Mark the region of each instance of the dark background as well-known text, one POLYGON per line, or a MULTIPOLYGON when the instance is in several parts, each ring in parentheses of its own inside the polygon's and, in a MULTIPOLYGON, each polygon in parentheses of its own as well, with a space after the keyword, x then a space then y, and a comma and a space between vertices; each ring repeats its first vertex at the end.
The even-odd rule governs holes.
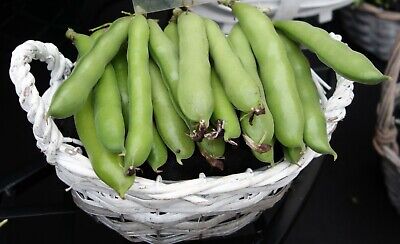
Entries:
MULTIPOLYGON (((86 33, 88 29, 113 20, 120 15, 121 10, 132 11, 129 0, 98 1, 87 1, 69 0, 57 1, 35 0, 2 0, 0 4, 0 28, 1 126, 4 143, 1 149, 2 161, 0 165, 0 187, 29 173, 38 172, 26 180, 0 194, 0 220, 7 216, 9 221, 0 231, 0 243, 72 243, 101 242, 128 243, 125 239, 93 219, 75 207, 68 192, 63 191, 68 187, 57 178, 52 167, 46 164, 44 155, 36 148, 31 126, 26 118, 26 113, 20 108, 14 87, 9 78, 8 71, 12 50, 18 45, 30 39, 54 43, 64 55, 72 60, 76 57, 75 49, 64 36, 65 30, 70 26, 77 31, 86 33)), ((272 210, 267 211, 263 220, 256 221, 255 225, 222 240, 233 243, 279 243, 270 236, 277 235, 282 236, 279 241, 286 244, 297 243, 400 243, 400 215, 397 215, 387 196, 380 165, 380 158, 373 149, 371 142, 374 131, 376 116, 375 112, 380 93, 380 86, 368 86, 356 85, 354 102, 348 107, 346 119, 340 123, 332 138, 332 146, 338 152, 339 158, 335 163, 328 157, 313 161, 308 174, 302 174, 295 182, 287 197, 272 210), (283 207, 285 202, 301 203, 301 209, 287 218, 290 228, 283 228, 282 213, 291 212, 283 207), (310 188, 301 187, 304 182, 310 182, 310 188), (271 224, 265 219, 273 219, 271 224)), ((383 70, 386 63, 367 53, 347 39, 341 27, 337 13, 335 13, 333 21, 321 26, 326 29, 343 35, 345 40, 353 48, 367 54, 377 67, 383 70)), ((48 86, 49 76, 44 65, 36 63, 31 65, 36 78, 36 85, 42 93, 48 86)), ((169 11, 152 16, 161 19, 161 25, 168 21, 169 11)), ((218 239, 200 242, 214 243, 222 241, 218 239)), ((317 24, 313 17, 306 20, 317 24)), ((316 61, 314 67, 322 67, 316 61)))

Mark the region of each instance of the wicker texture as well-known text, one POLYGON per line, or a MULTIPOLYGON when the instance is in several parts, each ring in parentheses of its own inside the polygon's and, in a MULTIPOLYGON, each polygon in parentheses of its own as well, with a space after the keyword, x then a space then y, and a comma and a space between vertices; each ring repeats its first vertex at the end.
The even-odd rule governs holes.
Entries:
POLYGON ((352 40, 366 50, 372 53, 383 60, 388 60, 390 57, 392 48, 394 44, 397 35, 400 31, 400 13, 387 11, 381 9, 370 4, 365 3, 357 8, 348 8, 343 10, 341 18, 344 28, 346 32, 352 40))
POLYGON ((377 114, 378 116, 375 136, 373 142, 375 148, 379 154, 383 157, 382 162, 382 166, 389 197, 392 203, 396 208, 400 215, 400 167, 399 146, 397 140, 397 136, 396 119, 394 115, 394 109, 400 105, 400 83, 396 83, 399 77, 400 67, 400 33, 396 40, 394 47, 392 51, 392 55, 388 63, 385 73, 393 78, 382 85, 381 98, 377 108, 377 114))
MULTIPOLYGON (((274 19, 290 19, 314 16, 318 16, 319 20, 321 23, 329 21, 332 19, 332 12, 335 10, 351 4, 353 0, 243 0, 240 2, 246 2, 255 6, 263 10, 274 19)), ((216 3, 209 3, 190 8, 195 12, 212 19, 216 21, 221 27, 224 32, 228 33, 231 28, 236 21, 236 20, 232 14, 230 8, 216 3)))
MULTIPOLYGON (((58 177, 70 187, 75 202, 79 207, 131 241, 145 241, 155 243, 173 243, 179 241, 225 235, 232 233, 254 220, 258 215, 281 199, 295 177, 316 157, 321 155, 308 148, 297 165, 282 161, 271 167, 254 170, 249 169, 245 172, 221 177, 206 177, 202 172, 197 179, 174 182, 164 182, 160 176, 153 180, 137 177, 133 186, 127 193, 125 200, 120 199, 114 191, 107 186, 95 175, 88 158, 82 155, 78 140, 63 137, 51 118, 45 117, 49 102, 55 90, 71 71, 72 63, 61 54, 53 44, 31 41, 27 41, 14 50, 11 61, 10 74, 22 107, 28 114, 28 119, 33 125, 33 131, 39 147, 47 157, 47 161, 55 166, 58 177), (50 87, 41 98, 35 87, 35 80, 30 71, 30 63, 33 59, 46 62, 51 73, 50 87)), ((313 71, 313 77, 321 96, 321 101, 327 117, 327 128, 329 136, 333 133, 339 121, 345 117, 346 113, 345 107, 351 103, 353 98, 353 82, 337 75, 337 86, 332 97, 326 99, 322 85, 327 86, 313 71)), ((340 36, 331 35, 335 38, 340 38, 340 36)))

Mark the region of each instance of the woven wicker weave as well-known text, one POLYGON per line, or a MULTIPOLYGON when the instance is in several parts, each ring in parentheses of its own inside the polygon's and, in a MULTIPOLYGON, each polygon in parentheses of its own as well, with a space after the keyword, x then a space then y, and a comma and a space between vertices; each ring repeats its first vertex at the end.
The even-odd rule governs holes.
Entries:
MULTIPOLYGON (((28 119, 33 125, 33 130, 38 146, 47 157, 47 161, 55 166, 58 177, 70 187, 75 202, 79 207, 131 241, 143 241, 155 243, 172 243, 180 241, 226 235, 234 232, 251 222, 265 210, 271 207, 282 198, 293 179, 316 157, 321 156, 308 148, 297 165, 282 161, 272 167, 254 170, 249 169, 245 172, 221 177, 207 177, 201 173, 197 179, 174 182, 163 182, 160 176, 155 180, 137 177, 133 186, 127 193, 125 201, 119 198, 115 192, 107 186, 95 175, 88 158, 82 155, 78 140, 63 137, 52 119, 44 117, 54 92, 60 84, 69 74, 73 64, 61 54, 53 44, 34 41, 27 41, 14 50, 11 61, 10 76, 15 85, 21 106, 28 114, 28 119), (31 73, 29 63, 33 60, 39 60, 47 63, 51 74, 50 87, 41 98, 35 86, 35 79, 31 73)), ((327 119, 327 129, 330 136, 338 124, 346 115, 345 107, 351 103, 353 98, 353 82, 337 75, 337 86, 331 98, 326 98, 321 84, 327 86, 313 71, 313 77, 321 96, 321 100, 327 119)), ((341 37, 332 35, 335 39, 341 37)))
MULTIPOLYGON (((290 19, 314 16, 318 16, 319 20, 321 23, 329 21, 332 19, 332 12, 335 10, 351 4, 353 0, 243 0, 240 2, 246 2, 255 6, 263 10, 274 19, 290 19)), ((212 19, 217 22, 225 33, 228 33, 231 28, 236 21, 229 8, 216 3, 210 3, 201 5, 191 8, 194 12, 212 19)))
POLYGON ((359 45, 366 50, 372 53, 383 60, 388 60, 390 57, 392 48, 394 44, 397 35, 400 31, 400 12, 392 12, 381 9, 370 4, 365 3, 357 8, 347 8, 340 12, 342 13, 340 20, 343 22, 344 29, 351 39, 351 40, 359 45))
POLYGON ((394 111, 396 107, 400 106, 400 83, 396 83, 399 77, 400 67, 400 33, 396 40, 391 57, 388 63, 385 73, 393 78, 382 85, 381 97, 377 109, 377 113, 378 117, 375 136, 373 142, 375 148, 379 154, 383 157, 382 162, 382 167, 389 196, 393 204, 400 215, 400 165, 399 146, 397 140, 397 136, 396 119, 394 115, 394 111))

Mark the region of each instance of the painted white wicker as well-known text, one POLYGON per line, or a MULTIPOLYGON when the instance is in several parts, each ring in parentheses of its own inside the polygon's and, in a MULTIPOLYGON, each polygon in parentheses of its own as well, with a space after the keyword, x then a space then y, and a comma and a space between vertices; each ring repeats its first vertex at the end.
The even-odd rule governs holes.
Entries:
MULTIPOLYGON (((314 16, 318 16, 320 23, 331 21, 332 17, 332 12, 335 10, 351 4, 354 0, 241 0, 241 2, 246 2, 255 6, 265 11, 272 19, 290 19, 314 16)), ((219 24, 224 32, 228 33, 231 28, 236 21, 229 8, 217 3, 209 3, 207 4, 199 5, 191 8, 191 10, 201 15, 214 20, 219 24)))
MULTIPOLYGON (((186 240, 228 235, 243 227, 255 219, 258 215, 281 199, 292 181, 314 158, 320 155, 308 148, 297 165, 282 161, 274 166, 255 170, 249 169, 245 172, 221 177, 206 177, 202 172, 197 179, 174 182, 164 182, 159 175, 156 180, 137 177, 133 186, 127 193, 125 201, 118 197, 116 193, 102 182, 95 174, 88 158, 82 155, 79 140, 63 137, 53 120, 44 116, 54 92, 63 80, 68 76, 73 65, 71 61, 64 57, 53 44, 29 40, 17 47, 13 52, 9 72, 22 108, 26 111, 29 122, 33 124, 33 131, 38 146, 47 158, 47 162, 55 166, 58 177, 70 187, 75 202, 79 207, 131 241, 144 241, 154 243, 172 243, 186 240), (33 59, 48 63, 47 69, 51 72, 50 87, 41 98, 35 86, 35 78, 30 72, 30 63, 33 59)), ((332 97, 326 99, 322 85, 327 86, 313 71, 313 77, 321 96, 321 101, 327 117, 327 129, 330 136, 335 129, 337 123, 345 117, 346 112, 345 107, 351 103, 353 98, 353 82, 337 75, 337 86, 332 97)))

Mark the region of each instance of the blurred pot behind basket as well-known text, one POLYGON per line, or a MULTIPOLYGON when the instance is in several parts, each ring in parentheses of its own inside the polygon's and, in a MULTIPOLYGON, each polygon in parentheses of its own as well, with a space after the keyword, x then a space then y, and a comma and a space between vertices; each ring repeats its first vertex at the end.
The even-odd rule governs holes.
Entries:
POLYGON ((381 97, 377 109, 377 123, 375 136, 373 140, 374 146, 378 153, 382 156, 382 160, 381 164, 389 198, 399 214, 400 214, 400 170, 399 141, 397 137, 398 133, 399 120, 400 116, 397 111, 400 109, 400 83, 396 82, 399 80, 400 64, 400 33, 397 37, 392 53, 385 72, 388 75, 392 77, 392 79, 385 82, 382 85, 381 97))
MULTIPOLYGON (((318 16, 319 23, 329 22, 332 18, 332 12, 337 9, 341 8, 352 3, 353 0, 243 0, 240 2, 246 2, 255 6, 261 9, 273 19, 288 19, 309 17, 314 16, 318 16)), ((200 15, 205 16, 217 22, 225 33, 228 33, 236 20, 232 14, 230 8, 217 3, 209 3, 207 4, 199 5, 192 8, 192 10, 200 15)))
POLYGON ((370 52, 379 58, 386 61, 390 58, 391 51, 395 42, 396 36, 400 31, 400 12, 396 12, 385 10, 368 3, 364 3, 357 7, 353 6, 340 10, 340 18, 344 30, 351 40, 352 41, 364 49, 370 52))

